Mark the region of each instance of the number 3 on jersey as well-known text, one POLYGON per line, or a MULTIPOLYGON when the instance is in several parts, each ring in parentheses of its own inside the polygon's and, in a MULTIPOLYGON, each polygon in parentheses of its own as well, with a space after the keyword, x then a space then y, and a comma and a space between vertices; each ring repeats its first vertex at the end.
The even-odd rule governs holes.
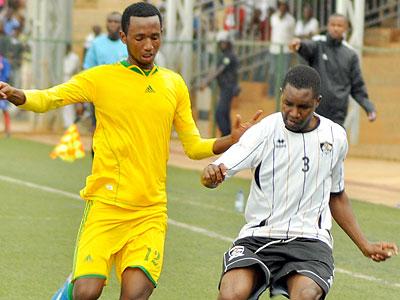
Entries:
POLYGON ((305 156, 302 158, 304 165, 302 169, 303 172, 308 172, 310 168, 309 165, 309 161, 310 161, 308 157, 306 156, 305 156))

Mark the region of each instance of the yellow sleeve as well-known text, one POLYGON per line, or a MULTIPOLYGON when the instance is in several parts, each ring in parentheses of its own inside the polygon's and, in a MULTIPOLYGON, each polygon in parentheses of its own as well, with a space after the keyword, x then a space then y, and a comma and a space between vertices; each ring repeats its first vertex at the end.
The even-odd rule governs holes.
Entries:
POLYGON ((65 83, 43 90, 24 90, 26 101, 24 104, 19 106, 19 108, 40 113, 48 111, 66 105, 81 102, 92 102, 95 97, 95 86, 90 71, 85 71, 75 76, 65 83))
POLYGON ((216 139, 202 139, 193 119, 189 95, 187 87, 185 83, 180 76, 176 82, 177 86, 177 107, 174 119, 174 126, 183 145, 184 150, 187 156, 192 159, 201 159, 215 155, 213 154, 213 146, 216 139))

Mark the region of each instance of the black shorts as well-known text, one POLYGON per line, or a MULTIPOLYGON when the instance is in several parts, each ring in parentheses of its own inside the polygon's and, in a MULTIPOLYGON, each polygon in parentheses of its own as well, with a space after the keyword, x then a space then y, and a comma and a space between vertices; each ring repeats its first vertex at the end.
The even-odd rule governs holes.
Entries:
POLYGON ((325 298, 333 282, 334 266, 332 250, 328 245, 321 241, 315 239, 299 238, 289 239, 285 240, 281 239, 273 239, 261 237, 246 237, 235 241, 230 250, 224 254, 223 268, 223 272, 222 276, 231 269, 242 267, 258 266, 262 271, 265 277, 265 281, 255 288, 250 299, 257 299, 269 286, 271 297, 280 294, 289 297, 286 281, 289 274, 297 273, 309 277, 321 287, 324 293, 321 299, 325 298))

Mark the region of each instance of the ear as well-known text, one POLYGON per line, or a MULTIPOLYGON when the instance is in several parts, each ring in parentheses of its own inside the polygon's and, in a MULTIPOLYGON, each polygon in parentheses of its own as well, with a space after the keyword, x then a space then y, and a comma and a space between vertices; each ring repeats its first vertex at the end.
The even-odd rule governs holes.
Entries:
POLYGON ((315 108, 317 108, 319 105, 321 101, 322 97, 322 95, 319 95, 316 99, 316 104, 315 108))
POLYGON ((125 34, 121 29, 119 32, 119 33, 121 40, 124 44, 127 44, 127 38, 125 34))

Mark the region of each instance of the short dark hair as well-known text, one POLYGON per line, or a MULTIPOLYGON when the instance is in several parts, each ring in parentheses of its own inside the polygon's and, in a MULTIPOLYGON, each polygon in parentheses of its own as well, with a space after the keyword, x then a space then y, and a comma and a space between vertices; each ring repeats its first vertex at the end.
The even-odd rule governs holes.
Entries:
POLYGON ((328 21, 333 18, 343 18, 346 22, 347 23, 349 22, 348 18, 343 14, 339 13, 334 13, 330 15, 328 19, 328 21))
POLYGON ((321 79, 317 71, 309 66, 303 65, 298 65, 291 68, 287 73, 284 79, 282 86, 282 90, 289 84, 297 89, 312 89, 314 97, 319 97, 321 90, 321 79))
POLYGON ((132 16, 135 17, 148 17, 155 16, 157 15, 159 19, 161 28, 162 28, 162 19, 160 11, 153 5, 149 3, 143 2, 139 2, 131 5, 126 8, 123 13, 122 18, 121 24, 123 32, 127 34, 130 23, 130 19, 132 16))

